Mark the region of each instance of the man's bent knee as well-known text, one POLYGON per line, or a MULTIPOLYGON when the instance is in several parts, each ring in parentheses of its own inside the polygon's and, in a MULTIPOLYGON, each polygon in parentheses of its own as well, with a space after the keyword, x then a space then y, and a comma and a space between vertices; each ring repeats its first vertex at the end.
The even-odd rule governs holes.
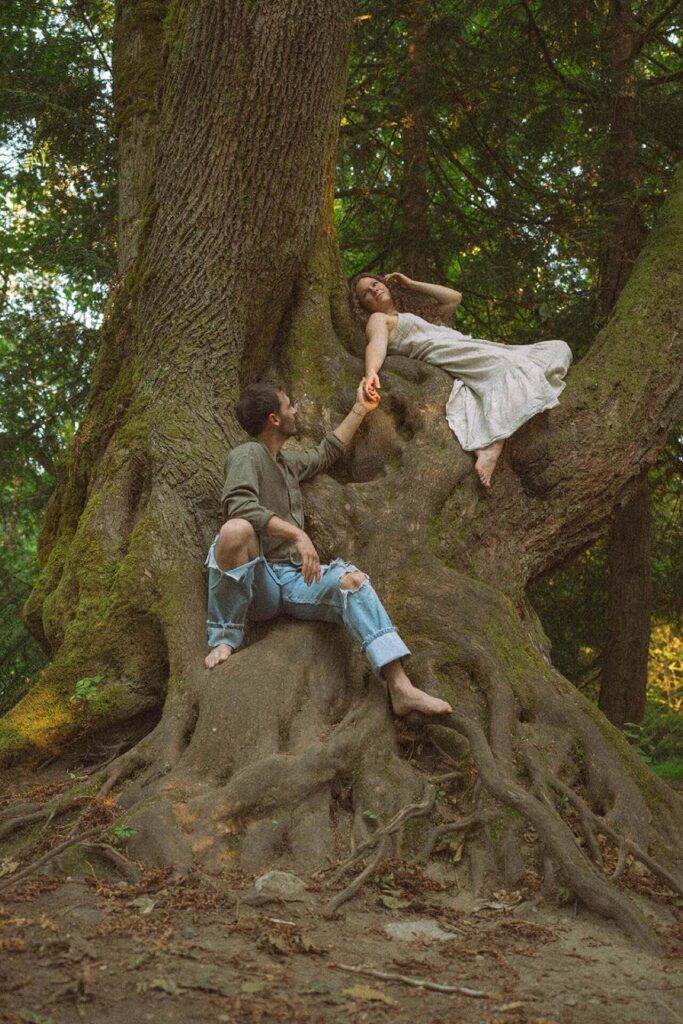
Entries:
POLYGON ((219 539, 222 546, 238 547, 246 545, 252 540, 256 541, 256 534, 251 524, 246 519, 237 518, 227 520, 221 527, 219 533, 219 539))
POLYGON ((355 570, 345 573, 340 580, 340 588, 344 590, 348 590, 352 592, 358 590, 368 578, 366 574, 359 570, 355 570))
POLYGON ((254 529, 246 519, 236 518, 226 521, 220 528, 215 554, 217 563, 221 569, 226 570, 257 556, 259 551, 258 539, 254 529))

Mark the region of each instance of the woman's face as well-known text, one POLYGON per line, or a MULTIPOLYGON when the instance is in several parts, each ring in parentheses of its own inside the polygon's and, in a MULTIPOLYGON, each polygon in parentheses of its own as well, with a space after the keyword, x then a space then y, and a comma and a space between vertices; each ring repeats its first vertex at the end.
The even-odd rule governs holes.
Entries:
POLYGON ((358 300, 363 308, 369 312, 384 311, 389 308, 393 308, 393 302, 390 291, 384 283, 372 277, 363 277, 358 280, 355 287, 358 300))

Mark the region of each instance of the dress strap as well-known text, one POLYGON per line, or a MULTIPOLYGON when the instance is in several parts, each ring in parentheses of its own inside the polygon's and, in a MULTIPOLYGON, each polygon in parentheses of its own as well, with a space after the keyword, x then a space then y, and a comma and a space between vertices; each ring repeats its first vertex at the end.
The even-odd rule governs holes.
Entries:
POLYGON ((393 346, 398 344, 404 337, 407 332, 409 326, 409 322, 407 319, 407 314, 398 312, 397 316, 397 320, 391 340, 391 345, 393 346))

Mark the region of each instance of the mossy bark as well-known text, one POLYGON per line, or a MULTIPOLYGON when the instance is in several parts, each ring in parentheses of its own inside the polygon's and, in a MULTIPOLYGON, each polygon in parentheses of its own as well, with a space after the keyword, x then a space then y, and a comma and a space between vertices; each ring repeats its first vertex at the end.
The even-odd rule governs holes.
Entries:
MULTIPOLYGON (((147 724, 146 735, 112 765, 104 789, 117 792, 136 831, 130 851, 152 862, 256 869, 274 864, 310 867, 366 839, 373 826, 423 798, 424 779, 401 755, 385 695, 342 635, 328 626, 281 621, 255 630, 251 645, 211 672, 204 669, 204 553, 218 523, 223 455, 242 438, 230 412, 241 383, 274 376, 293 388, 302 408, 306 444, 347 411, 362 367, 328 212, 351 4, 199 0, 171 6, 164 25, 168 48, 155 142, 155 170, 134 261, 114 295, 88 411, 47 516, 41 549, 43 573, 27 609, 28 621, 53 652, 53 662, 32 692, 6 716, 0 738, 5 759, 75 740, 85 727, 69 700, 77 679, 98 674, 104 679, 86 721, 91 734, 147 724)), ((554 671, 524 589, 531 578, 592 540, 609 518, 617 493, 655 455, 675 414, 680 382, 680 258, 683 196, 680 181, 607 329, 572 378, 562 407, 520 432, 486 494, 442 417, 449 382, 440 371, 393 356, 385 363, 383 401, 333 475, 319 477, 306 492, 308 526, 321 555, 351 558, 369 573, 413 651, 409 666, 414 682, 451 700, 455 713, 424 733, 478 779, 467 797, 473 838, 467 853, 473 885, 499 873, 516 883, 531 866, 560 874, 579 897, 644 942, 653 937, 640 911, 609 882, 595 836, 605 831, 652 860, 673 885, 681 805, 643 765, 603 716, 554 671), (583 822, 587 853, 575 842, 571 815, 583 822), (531 854, 521 834, 528 826, 540 839, 531 854)), ((453 825, 447 804, 437 799, 424 850, 453 825)))

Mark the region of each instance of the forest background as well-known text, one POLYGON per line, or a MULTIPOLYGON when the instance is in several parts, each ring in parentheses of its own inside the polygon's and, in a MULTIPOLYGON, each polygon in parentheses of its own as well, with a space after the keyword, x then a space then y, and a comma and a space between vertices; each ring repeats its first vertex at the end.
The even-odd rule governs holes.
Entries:
MULTIPOLYGON (((515 343, 565 337, 579 359, 605 321, 665 195, 682 148, 680 3, 603 3, 593 0, 549 3, 454 0, 375 0, 357 5, 355 41, 340 132, 335 197, 336 228, 347 272, 400 270, 418 279, 450 282, 465 295, 457 326, 475 336, 515 343)), ((110 1, 40 2, 4 4, 0 40, 0 171, 3 189, 0 259, 0 355, 4 384, 0 399, 0 509, 3 543, 0 559, 0 714, 17 702, 46 663, 46 655, 22 624, 21 609, 38 575, 36 544, 43 510, 60 474, 60 461, 83 413, 109 285, 116 276, 117 156, 111 85, 111 45, 115 8, 110 1)), ((662 776, 683 778, 683 689, 681 493, 682 441, 675 433, 663 455, 617 512, 611 533, 567 566, 534 584, 532 599, 550 639, 556 666, 585 692, 600 703, 662 776), (631 703, 609 708, 615 673, 631 703)))

